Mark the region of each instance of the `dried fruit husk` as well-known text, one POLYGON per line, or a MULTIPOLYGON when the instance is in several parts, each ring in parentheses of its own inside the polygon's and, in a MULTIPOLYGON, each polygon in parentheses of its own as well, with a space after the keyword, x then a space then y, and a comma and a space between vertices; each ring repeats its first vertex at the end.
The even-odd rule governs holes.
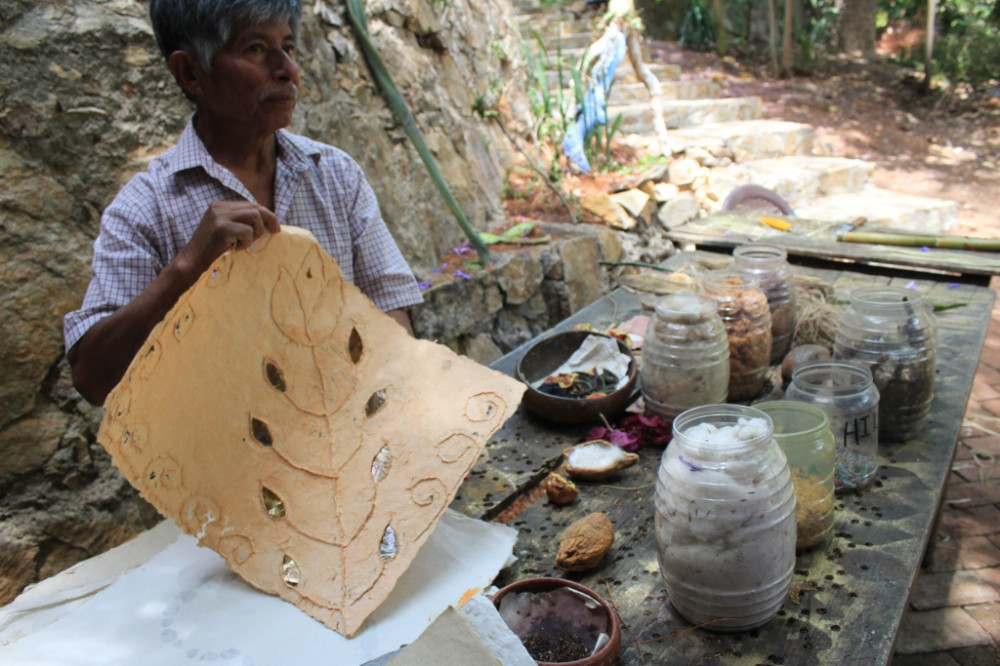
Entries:
POLYGON ((823 346, 814 344, 805 344, 794 347, 790 350, 785 357, 781 365, 781 371, 782 379, 786 382, 790 381, 793 371, 797 368, 808 363, 825 361, 829 361, 831 358, 830 350, 823 346))
POLYGON ((546 493, 550 502, 557 504, 567 504, 575 500, 578 495, 578 490, 575 484, 570 480, 557 473, 553 473, 546 479, 545 486, 546 493))
POLYGON ((573 478, 592 481, 603 480, 609 477, 617 471, 629 467, 637 462, 640 457, 636 454, 627 452, 607 440, 600 439, 590 441, 565 449, 564 453, 566 460, 565 470, 573 478))
POLYGON ((585 571, 593 568, 600 562, 613 543, 614 537, 614 528, 609 518, 602 512, 594 512, 568 526, 560 537, 560 546, 555 561, 557 566, 564 571, 573 572, 585 571))

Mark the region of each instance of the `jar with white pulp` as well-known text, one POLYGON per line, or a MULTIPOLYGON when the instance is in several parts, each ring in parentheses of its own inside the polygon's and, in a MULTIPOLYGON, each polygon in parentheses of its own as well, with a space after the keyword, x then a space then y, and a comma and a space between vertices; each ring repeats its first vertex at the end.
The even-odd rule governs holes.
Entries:
POLYGON ((936 368, 936 337, 933 316, 924 303, 921 295, 915 291, 889 285, 858 289, 851 296, 851 303, 843 314, 836 333, 833 351, 833 359, 850 361, 868 366, 879 394, 878 427, 880 441, 905 441, 917 435, 931 408, 936 368))
POLYGON ((673 420, 673 440, 662 456, 656 487, 654 516, 659 564, 673 608, 688 621, 716 631, 741 631, 759 626, 770 620, 781 606, 788 591, 795 563, 796 524, 794 488, 786 458, 773 437, 773 422, 762 410, 739 405, 708 405, 684 411, 673 420))
POLYGON ((703 292, 715 300, 718 313, 727 332, 730 350, 730 374, 727 400, 734 401, 749 400, 760 392, 767 377, 771 346, 771 324, 769 308, 765 294, 759 289, 759 280, 748 272, 723 269, 708 272, 703 279, 703 292))
POLYGON ((787 252, 783 248, 764 244, 750 244, 735 248, 733 252, 734 261, 733 267, 750 273, 756 276, 767 299, 770 312, 772 337, 770 364, 780 363, 791 347, 796 325, 796 305, 794 277, 787 261, 787 252))
POLYGON ((729 342, 714 300, 702 294, 683 292, 658 299, 643 346, 641 381, 646 410, 659 415, 669 420, 686 409, 696 406, 726 402, 729 382, 729 342))

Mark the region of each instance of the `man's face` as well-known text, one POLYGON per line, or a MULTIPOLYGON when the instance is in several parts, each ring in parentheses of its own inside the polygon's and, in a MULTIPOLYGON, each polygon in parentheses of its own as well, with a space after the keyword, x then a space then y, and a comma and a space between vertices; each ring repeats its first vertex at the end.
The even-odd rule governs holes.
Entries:
POLYGON ((201 74, 202 90, 198 98, 199 110, 213 116, 235 130, 247 132, 249 136, 257 134, 269 134, 290 124, 300 82, 300 69, 295 61, 295 38, 287 23, 262 25, 238 21, 234 26, 229 41, 217 51, 213 59, 211 72, 201 74))

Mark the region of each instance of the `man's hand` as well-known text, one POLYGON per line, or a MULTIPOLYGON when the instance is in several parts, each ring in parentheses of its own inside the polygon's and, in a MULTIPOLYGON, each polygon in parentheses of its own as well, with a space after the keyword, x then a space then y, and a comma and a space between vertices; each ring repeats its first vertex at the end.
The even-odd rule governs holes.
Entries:
POLYGON ((182 273, 193 274, 191 284, 220 256, 229 249, 244 249, 248 247, 267 230, 274 234, 281 230, 277 217, 267 208, 248 201, 214 201, 209 207, 188 243, 178 254, 174 261, 182 273))
POLYGON ((270 210, 248 201, 232 202, 215 201, 210 205, 190 240, 174 258, 134 300, 98 322, 66 353, 71 366, 74 384, 83 397, 93 404, 100 405, 121 379, 132 359, 152 329, 169 311, 185 291, 190 288, 212 263, 227 250, 247 248, 267 230, 273 233, 280 231, 278 220, 270 210))

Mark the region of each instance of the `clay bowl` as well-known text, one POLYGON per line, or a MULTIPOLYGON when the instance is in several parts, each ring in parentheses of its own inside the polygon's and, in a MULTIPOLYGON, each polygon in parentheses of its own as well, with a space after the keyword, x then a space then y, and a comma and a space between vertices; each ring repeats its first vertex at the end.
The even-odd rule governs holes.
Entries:
POLYGON ((585 338, 592 335, 607 337, 590 331, 567 331, 544 338, 528 349, 516 366, 515 377, 529 386, 521 400, 527 409, 544 420, 564 424, 579 424, 598 420, 600 415, 610 418, 624 409, 632 402, 638 376, 638 366, 630 347, 620 340, 616 340, 620 350, 630 357, 627 383, 614 392, 599 398, 583 399, 553 396, 541 392, 531 387, 533 383, 548 376, 557 369, 578 349, 585 338))
POLYGON ((596 653, 583 659, 564 662, 553 662, 537 661, 538 666, 610 666, 614 664, 620 651, 621 639, 619 620, 614 608, 603 598, 591 589, 574 581, 551 577, 540 577, 520 580, 502 588, 493 595, 494 606, 499 610, 501 600, 505 595, 513 593, 532 592, 538 593, 550 591, 562 587, 569 587, 585 594, 598 602, 607 615, 609 622, 609 641, 596 653))

